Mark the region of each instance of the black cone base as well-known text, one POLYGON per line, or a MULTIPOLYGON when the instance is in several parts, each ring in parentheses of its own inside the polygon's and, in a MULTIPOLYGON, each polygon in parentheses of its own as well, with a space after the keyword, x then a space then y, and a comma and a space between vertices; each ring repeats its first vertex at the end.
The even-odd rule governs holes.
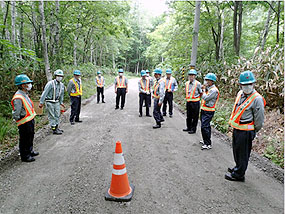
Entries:
POLYGON ((122 202, 126 202, 131 201, 132 198, 134 193, 135 188, 134 185, 130 184, 130 187, 132 190, 130 194, 124 197, 117 198, 112 196, 108 193, 108 190, 105 196, 105 200, 109 201, 122 202))

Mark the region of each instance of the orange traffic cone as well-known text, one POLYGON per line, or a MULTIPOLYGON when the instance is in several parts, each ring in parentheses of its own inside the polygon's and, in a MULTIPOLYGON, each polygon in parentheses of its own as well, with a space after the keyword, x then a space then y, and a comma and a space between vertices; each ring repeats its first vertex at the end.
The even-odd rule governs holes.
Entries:
POLYGON ((107 192, 105 198, 105 200, 121 202, 126 202, 131 200, 134 192, 134 185, 130 185, 128 179, 125 163, 122 150, 121 142, 119 141, 117 142, 116 143, 116 147, 114 157, 113 169, 111 183, 110 187, 107 192))

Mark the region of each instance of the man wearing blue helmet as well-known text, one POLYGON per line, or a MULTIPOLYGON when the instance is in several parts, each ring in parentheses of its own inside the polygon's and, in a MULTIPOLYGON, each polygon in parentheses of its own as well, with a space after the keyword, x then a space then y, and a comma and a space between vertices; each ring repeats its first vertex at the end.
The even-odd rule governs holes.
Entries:
POLYGON ((11 103, 13 110, 12 115, 13 113, 13 118, 16 122, 19 132, 19 149, 22 162, 30 162, 35 161, 34 157, 40 154, 37 152, 33 151, 34 129, 35 122, 34 121, 34 117, 37 115, 34 109, 34 105, 31 99, 29 98, 28 93, 32 88, 32 81, 26 74, 22 74, 15 77, 15 84, 18 88, 18 90, 13 97, 11 103))
POLYGON ((235 162, 235 168, 228 168, 228 172, 225 176, 225 179, 232 181, 238 181, 245 182, 245 173, 247 168, 250 155, 252 147, 252 142, 255 137, 257 132, 261 129, 264 123, 264 109, 266 102, 264 98, 254 89, 255 77, 251 71, 245 71, 240 74, 240 79, 239 81, 241 89, 237 96, 229 122, 230 126, 233 127, 233 142, 232 146, 233 150, 233 154, 235 162))
POLYGON ((147 78, 146 77, 147 75, 145 71, 143 69, 141 72, 141 76, 142 78, 138 81, 139 95, 139 117, 142 117, 142 110, 143 104, 145 101, 146 107, 146 115, 147 117, 151 117, 151 115, 149 113, 149 98, 151 85, 150 84, 150 80, 147 78))
POLYGON ((154 70, 154 75, 156 79, 155 84, 154 82, 153 97, 154 103, 153 112, 153 116, 156 122, 156 125, 153 126, 154 129, 161 128, 161 122, 165 121, 161 113, 161 107, 164 99, 165 93, 165 83, 163 79, 161 78, 162 72, 162 70, 158 68, 154 70))
POLYGON ((101 73, 101 71, 98 71, 97 74, 96 80, 95 80, 97 87, 97 103, 101 102, 100 101, 100 93, 102 97, 102 103, 105 103, 104 98, 104 92, 105 80, 101 73))
POLYGON ((74 76, 69 82, 67 87, 67 91, 70 96, 71 107, 71 111, 70 120, 71 125, 74 125, 76 121, 77 122, 79 123, 82 122, 79 118, 81 107, 82 86, 81 78, 81 72, 78 70, 76 70, 73 72, 74 76))
POLYGON ((170 69, 166 69, 166 78, 164 79, 165 83, 165 96, 164 98, 162 112, 163 110, 163 116, 166 116, 167 103, 169 106, 169 117, 172 117, 173 113, 173 92, 178 90, 178 85, 176 79, 172 77, 172 70, 170 69))
POLYGON ((123 110, 125 103, 125 99, 126 95, 128 92, 128 79, 124 76, 124 72, 123 69, 119 69, 118 72, 119 75, 115 78, 114 85, 115 85, 116 101, 116 105, 115 110, 119 109, 119 108, 120 98, 121 100, 121 110, 123 110))
POLYGON ((203 86, 202 87, 203 92, 202 96, 201 111, 201 130, 203 141, 199 142, 204 145, 202 145, 202 150, 208 149, 206 150, 208 150, 212 148, 211 135, 211 127, 210 123, 214 115, 216 106, 217 103, 220 95, 218 88, 215 85, 216 79, 216 75, 212 73, 208 73, 205 77, 205 81, 203 86))

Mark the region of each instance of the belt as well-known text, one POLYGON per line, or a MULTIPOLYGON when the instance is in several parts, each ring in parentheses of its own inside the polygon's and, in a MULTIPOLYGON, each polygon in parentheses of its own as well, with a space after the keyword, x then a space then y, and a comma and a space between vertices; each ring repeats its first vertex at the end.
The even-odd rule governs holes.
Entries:
POLYGON ((240 124, 249 124, 253 122, 254 121, 249 121, 245 122, 240 122, 240 124))

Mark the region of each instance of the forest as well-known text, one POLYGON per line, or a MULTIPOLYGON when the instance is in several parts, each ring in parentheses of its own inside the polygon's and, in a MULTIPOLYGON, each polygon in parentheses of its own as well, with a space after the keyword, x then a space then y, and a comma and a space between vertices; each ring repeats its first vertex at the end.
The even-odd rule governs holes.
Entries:
POLYGON ((174 71, 174 77, 179 81, 179 89, 174 99, 177 103, 184 106, 184 86, 193 53, 193 36, 198 35, 197 58, 195 62, 195 67, 199 74, 197 78, 201 81, 208 72, 215 72, 218 77, 217 85, 221 92, 221 99, 212 125, 220 131, 227 134, 231 133, 227 123, 236 94, 239 90, 238 81, 239 74, 245 70, 253 71, 257 79, 256 89, 265 97, 267 102, 265 126, 255 141, 254 150, 270 159, 275 163, 283 167, 284 143, 283 139, 284 91, 284 1, 201 1, 199 10, 200 16, 196 17, 197 1, 167 1, 168 10, 161 15, 153 16, 140 7, 139 2, 130 0, 126 1, 42 1, 1 1, 0 20, 0 151, 4 153, 17 143, 17 130, 11 116, 12 109, 10 101, 16 89, 13 82, 16 75, 24 73, 34 80, 32 98, 38 99, 47 81, 51 79, 53 71, 61 68, 66 74, 64 81, 65 85, 75 68, 80 69, 83 74, 83 81, 87 82, 85 89, 88 95, 95 94, 95 87, 92 82, 98 69, 107 76, 114 77, 118 68, 122 68, 126 71, 138 75, 141 70, 146 69, 152 70, 158 67, 163 69, 170 68, 174 71), (194 30, 195 16, 199 21, 199 31, 197 35, 194 30))

